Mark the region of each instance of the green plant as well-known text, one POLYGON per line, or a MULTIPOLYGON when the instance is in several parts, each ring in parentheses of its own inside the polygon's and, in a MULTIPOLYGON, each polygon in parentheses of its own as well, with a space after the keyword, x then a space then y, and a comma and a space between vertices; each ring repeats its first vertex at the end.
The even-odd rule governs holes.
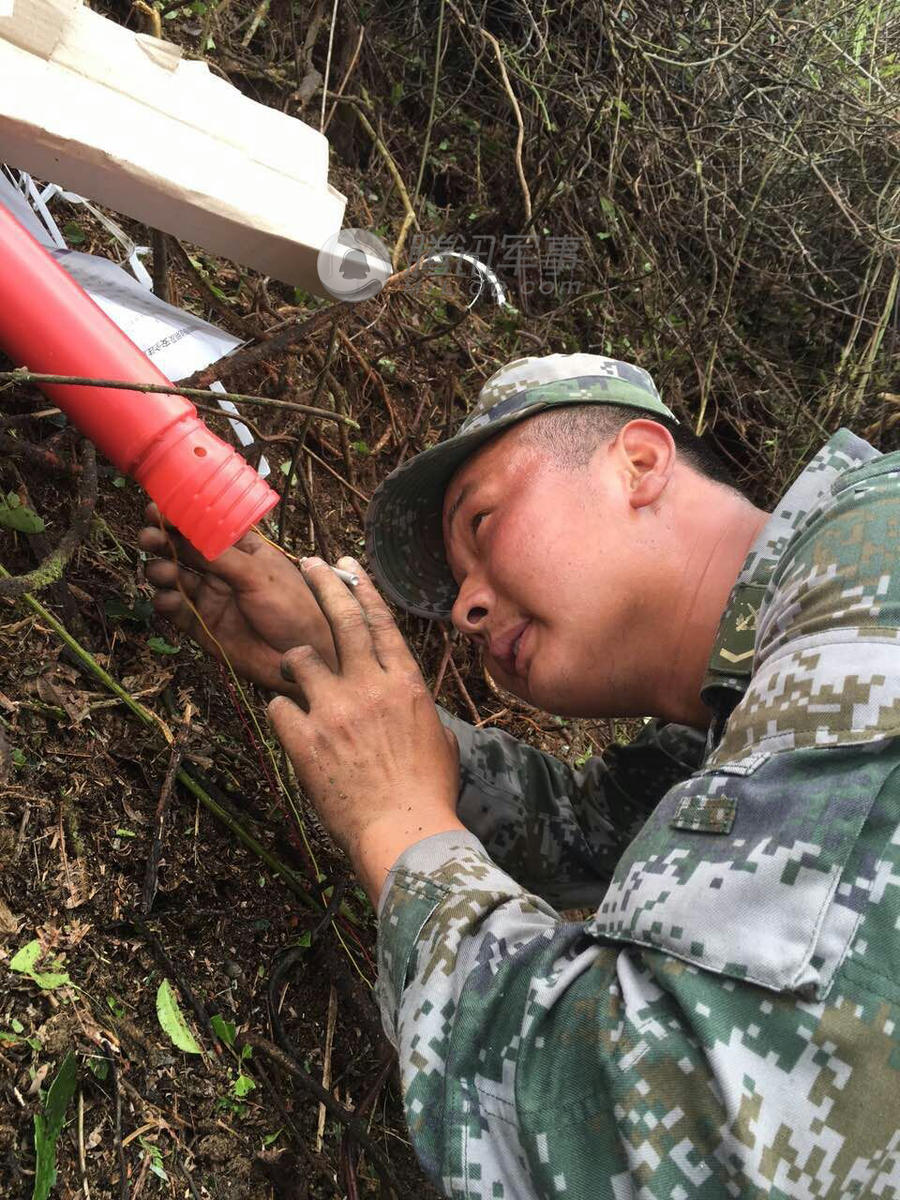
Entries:
MULTIPOLYGON (((67 973, 56 970, 42 971, 37 971, 37 963, 44 957, 39 939, 34 939, 21 948, 9 962, 9 969, 26 976, 44 990, 54 990, 58 988, 71 985, 72 981, 67 973)), ((59 961, 50 962, 51 967, 59 966, 59 961)))
POLYGON ((75 1054, 69 1051, 47 1093, 41 1113, 34 1116, 34 1130, 36 1162, 32 1200, 46 1200, 56 1180, 56 1144, 64 1123, 65 1113, 75 1089, 77 1070, 75 1054))

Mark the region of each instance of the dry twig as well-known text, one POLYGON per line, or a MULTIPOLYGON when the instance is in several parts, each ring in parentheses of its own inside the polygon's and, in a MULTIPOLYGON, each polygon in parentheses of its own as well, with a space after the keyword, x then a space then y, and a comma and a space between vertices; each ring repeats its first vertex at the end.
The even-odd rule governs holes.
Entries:
POLYGON ((84 385, 143 393, 174 395, 218 401, 224 399, 239 403, 289 410, 358 427, 353 419, 326 409, 289 401, 240 393, 221 392, 178 385, 171 386, 123 381, 102 380, 88 377, 66 376, 31 372, 25 368, 19 368, 11 372, 0 372, 0 379, 23 383, 83 386, 84 385))

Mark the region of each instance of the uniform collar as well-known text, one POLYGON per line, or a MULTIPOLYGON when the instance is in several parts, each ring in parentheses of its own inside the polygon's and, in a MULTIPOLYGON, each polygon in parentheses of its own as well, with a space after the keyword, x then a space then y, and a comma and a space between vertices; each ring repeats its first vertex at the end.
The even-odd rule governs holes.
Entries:
POLYGON ((827 500, 837 476, 881 455, 879 451, 847 429, 840 429, 817 453, 777 504, 748 552, 721 619, 700 696, 714 714, 710 730, 710 748, 718 742, 728 718, 745 691, 752 673, 758 613, 771 577, 789 542, 807 518, 827 500))

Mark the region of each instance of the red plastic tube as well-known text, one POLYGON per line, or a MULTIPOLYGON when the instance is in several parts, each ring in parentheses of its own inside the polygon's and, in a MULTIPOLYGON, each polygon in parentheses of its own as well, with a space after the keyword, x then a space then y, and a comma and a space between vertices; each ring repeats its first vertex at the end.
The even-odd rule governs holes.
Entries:
MULTIPOLYGON (((41 389, 120 470, 136 480, 170 520, 206 558, 216 558, 278 503, 278 496, 232 447, 212 433, 199 418, 193 405, 185 397, 88 386, 41 384, 41 389)), ((34 372, 163 385, 171 383, 12 215, 0 205, 0 347, 13 362, 34 372)))

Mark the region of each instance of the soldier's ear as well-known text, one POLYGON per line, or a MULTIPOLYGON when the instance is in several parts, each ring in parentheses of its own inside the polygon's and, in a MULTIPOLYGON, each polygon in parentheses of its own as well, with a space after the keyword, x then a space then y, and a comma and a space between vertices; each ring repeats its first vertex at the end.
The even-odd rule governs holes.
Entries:
POLYGON ((620 430, 614 442, 614 450, 621 466, 628 491, 628 502, 634 508, 643 507, 658 500, 668 484, 674 470, 676 455, 675 443, 670 432, 662 425, 652 420, 640 418, 629 422, 620 430))

